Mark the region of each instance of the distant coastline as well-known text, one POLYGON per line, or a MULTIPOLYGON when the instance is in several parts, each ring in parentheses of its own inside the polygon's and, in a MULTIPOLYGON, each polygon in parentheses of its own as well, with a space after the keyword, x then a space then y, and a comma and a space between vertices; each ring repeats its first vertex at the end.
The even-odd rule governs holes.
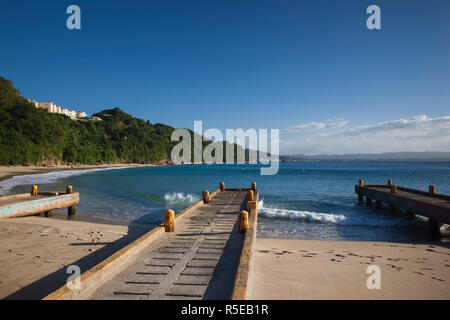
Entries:
POLYGON ((397 162, 401 161, 410 162, 450 162, 450 152, 434 152, 426 151, 424 152, 396 152, 365 154, 360 153, 356 154, 329 154, 307 155, 300 154, 288 155, 280 155, 280 161, 285 162, 316 161, 371 161, 378 162, 382 161, 387 162, 397 162))

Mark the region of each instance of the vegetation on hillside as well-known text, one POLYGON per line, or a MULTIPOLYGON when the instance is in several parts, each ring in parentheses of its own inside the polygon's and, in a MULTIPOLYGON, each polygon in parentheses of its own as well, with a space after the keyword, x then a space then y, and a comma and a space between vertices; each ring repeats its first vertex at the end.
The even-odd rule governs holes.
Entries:
POLYGON ((77 163, 82 164, 123 163, 159 163, 169 161, 172 147, 179 142, 171 142, 171 134, 175 128, 162 124, 153 124, 147 121, 133 117, 117 108, 96 113, 105 121, 79 120, 73 120, 63 115, 48 113, 44 110, 36 108, 25 99, 9 80, 0 77, 0 165, 45 164, 77 163))

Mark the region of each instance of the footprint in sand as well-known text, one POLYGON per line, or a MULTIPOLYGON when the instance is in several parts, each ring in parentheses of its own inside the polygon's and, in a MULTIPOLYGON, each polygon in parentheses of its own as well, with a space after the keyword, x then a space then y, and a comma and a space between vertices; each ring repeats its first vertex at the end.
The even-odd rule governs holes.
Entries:
POLYGON ((258 252, 264 253, 268 253, 270 251, 268 250, 258 250, 258 252))
POLYGON ((436 281, 444 282, 445 280, 434 277, 431 278, 434 280, 438 280, 436 281))
POLYGON ((420 275, 425 275, 423 273, 415 271, 412 272, 420 275))

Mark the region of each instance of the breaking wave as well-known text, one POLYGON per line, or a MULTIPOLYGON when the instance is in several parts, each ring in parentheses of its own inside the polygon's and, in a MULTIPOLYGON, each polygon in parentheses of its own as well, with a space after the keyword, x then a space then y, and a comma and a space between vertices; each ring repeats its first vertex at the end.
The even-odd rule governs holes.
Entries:
POLYGON ((189 204, 194 202, 199 199, 190 194, 178 193, 172 193, 168 194, 165 194, 164 197, 166 203, 171 204, 180 205, 185 204, 189 204))
POLYGON ((274 218, 298 220, 302 221, 340 225, 353 226, 385 227, 402 226, 407 225, 411 222, 401 218, 376 216, 365 216, 362 214, 356 217, 348 216, 341 214, 324 213, 307 211, 287 209, 268 207, 264 206, 264 201, 260 200, 258 203, 259 214, 268 218, 274 218))
POLYGON ((7 194, 10 190, 16 186, 23 185, 41 184, 45 184, 54 183, 61 179, 67 178, 69 177, 92 173, 100 171, 130 168, 125 166, 123 167, 99 168, 94 169, 72 170, 55 171, 44 173, 36 174, 18 175, 6 180, 0 182, 0 194, 7 194))

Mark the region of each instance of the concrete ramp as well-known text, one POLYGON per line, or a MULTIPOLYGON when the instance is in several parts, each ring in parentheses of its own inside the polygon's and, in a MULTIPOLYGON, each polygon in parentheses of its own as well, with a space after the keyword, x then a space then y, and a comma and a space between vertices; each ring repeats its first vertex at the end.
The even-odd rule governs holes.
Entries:
POLYGON ((202 204, 193 208, 184 218, 176 222, 175 232, 162 234, 139 254, 126 268, 107 281, 86 298, 91 299, 130 299, 134 300, 159 299, 229 299, 232 291, 245 235, 237 231, 237 215, 240 210, 245 208, 247 189, 241 189, 219 192, 211 199, 209 204, 202 204))

